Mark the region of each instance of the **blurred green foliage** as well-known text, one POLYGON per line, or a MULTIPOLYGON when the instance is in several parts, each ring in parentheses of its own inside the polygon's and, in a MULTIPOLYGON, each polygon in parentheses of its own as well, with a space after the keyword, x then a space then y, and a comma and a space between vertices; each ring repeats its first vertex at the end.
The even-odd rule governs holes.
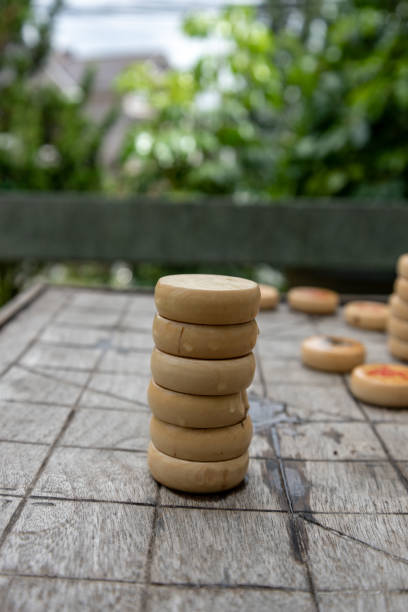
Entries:
MULTIPOLYGON (((41 16, 35 16, 31 0, 0 0, 0 190, 41 190, 48 191, 71 190, 81 191, 102 189, 104 172, 99 159, 105 135, 115 118, 116 111, 112 110, 99 125, 91 120, 84 109, 92 88, 93 75, 88 72, 75 92, 64 93, 41 78, 41 70, 44 66, 50 51, 50 36, 54 18, 61 4, 58 0, 41 16)), ((0 304, 6 301, 23 286, 25 282, 40 270, 41 265, 24 263, 4 264, 0 264, 0 304)))
POLYGON ((240 201, 298 196, 341 196, 379 198, 408 197, 408 2, 364 2, 352 0, 338 3, 321 1, 318 16, 297 14, 296 18, 278 25, 252 8, 232 7, 218 14, 194 15, 185 20, 184 29, 189 36, 220 39, 222 52, 199 58, 191 70, 161 71, 149 63, 132 66, 118 80, 120 92, 135 92, 147 100, 155 113, 150 119, 136 125, 127 138, 123 153, 124 175, 128 188, 136 192, 184 194, 232 194, 240 201))
POLYGON ((0 0, 0 188, 24 190, 101 190, 103 173, 99 160, 99 156, 105 134, 114 119, 114 112, 108 114, 100 125, 91 121, 84 111, 92 86, 92 74, 86 74, 80 86, 75 92, 64 93, 52 85, 46 84, 39 74, 45 63, 50 50, 50 37, 53 20, 61 4, 60 0, 54 3, 49 12, 35 16, 31 0, 0 0))

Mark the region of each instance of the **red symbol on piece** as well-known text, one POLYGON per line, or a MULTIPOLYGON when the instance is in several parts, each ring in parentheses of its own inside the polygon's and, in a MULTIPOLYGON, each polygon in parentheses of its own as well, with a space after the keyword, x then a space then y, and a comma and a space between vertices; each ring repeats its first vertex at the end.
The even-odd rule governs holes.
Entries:
POLYGON ((372 376, 394 377, 398 377, 404 380, 408 380, 408 373, 400 370, 395 369, 385 365, 380 367, 371 369, 372 370, 367 370, 367 375, 372 376))

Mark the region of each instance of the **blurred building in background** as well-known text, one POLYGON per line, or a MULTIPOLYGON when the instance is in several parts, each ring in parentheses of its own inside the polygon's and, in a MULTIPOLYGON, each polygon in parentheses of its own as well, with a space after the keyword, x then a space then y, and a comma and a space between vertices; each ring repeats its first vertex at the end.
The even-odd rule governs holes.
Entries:
POLYGON ((114 85, 117 78, 126 68, 137 63, 150 62, 157 70, 164 71, 169 67, 165 57, 159 53, 140 53, 121 56, 112 56, 89 58, 82 58, 71 53, 54 51, 49 57, 41 73, 36 79, 44 83, 49 83, 55 85, 67 96, 74 99, 80 95, 81 83, 87 71, 92 71, 94 75, 93 87, 86 108, 87 113, 94 121, 101 121, 104 117, 115 104, 119 106, 119 113, 118 118, 107 135, 103 145, 102 153, 102 162, 107 165, 111 165, 117 160, 119 151, 128 130, 133 123, 148 118, 151 114, 151 110, 146 101, 135 93, 130 93, 120 99, 115 91, 114 85))

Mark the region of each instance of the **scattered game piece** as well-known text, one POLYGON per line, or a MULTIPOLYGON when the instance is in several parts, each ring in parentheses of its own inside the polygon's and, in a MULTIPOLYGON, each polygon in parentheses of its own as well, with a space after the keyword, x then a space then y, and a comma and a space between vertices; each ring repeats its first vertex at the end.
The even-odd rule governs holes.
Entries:
POLYGON ((230 460, 213 462, 188 461, 171 457, 157 450, 151 442, 148 451, 148 464, 153 477, 162 484, 170 488, 192 493, 212 493, 230 489, 238 485, 244 478, 248 468, 249 457, 247 451, 239 457, 230 460))
POLYGON ((335 292, 329 289, 310 287, 296 287, 289 290, 287 297, 289 305, 295 310, 301 311, 310 314, 332 314, 337 308, 339 300, 339 295, 335 292))
POLYGON ((260 296, 260 290, 258 284, 250 280, 240 278, 216 275, 202 275, 187 274, 162 277, 158 282, 155 289, 155 302, 159 314, 164 317, 176 321, 201 324, 222 325, 245 323, 254 319, 259 310, 260 296))
POLYGON ((397 269, 398 275, 407 279, 408 279, 408 254, 404 254, 399 257, 397 264, 397 269))
POLYGON ((259 284, 260 292, 261 296, 260 301, 260 309, 263 310, 274 309, 278 305, 280 296, 278 291, 275 287, 263 284, 259 284))
POLYGON ((365 350, 363 344, 352 339, 325 335, 316 335, 305 339, 302 343, 301 348, 301 357, 304 364, 315 369, 331 372, 347 372, 351 370, 356 366, 364 362, 365 356, 365 350))
POLYGON ((397 364, 382 364, 369 364, 357 366, 353 371, 351 376, 350 385, 352 393, 359 399, 365 402, 382 406, 397 407, 408 407, 408 367, 397 364))
POLYGON ((255 320, 240 324, 230 325, 202 325, 177 322, 165 318, 156 314, 153 325, 153 338, 157 348, 167 353, 178 356, 205 359, 223 359, 244 356, 251 352, 255 345, 259 331, 255 320))
POLYGON ((343 312, 345 320, 351 325, 357 327, 370 330, 384 331, 386 328, 389 307, 385 304, 380 302, 370 301, 351 301, 344 308, 343 312))
POLYGON ((169 456, 192 461, 223 461, 235 458, 242 455, 248 448, 252 435, 252 423, 249 416, 239 423, 226 427, 207 429, 202 429, 181 427, 161 421, 153 416, 150 423, 150 433, 152 442, 157 449, 169 456))
POLYGON ((389 303, 390 307, 390 314, 401 319, 408 320, 408 303, 401 299, 397 294, 393 293, 390 297, 389 303))
POLYGON ((203 396, 175 392, 161 387, 151 380, 148 390, 148 401, 151 411, 157 419, 180 427, 199 428, 209 428, 224 427, 238 423, 246 417, 249 405, 246 391, 230 395, 216 396, 203 396))
POLYGON ((152 353, 151 362, 151 369, 153 378, 157 384, 170 390, 197 395, 229 395, 246 389, 251 384, 255 371, 255 359, 252 353, 243 357, 221 360, 204 360, 173 356, 163 352, 155 348, 152 353))

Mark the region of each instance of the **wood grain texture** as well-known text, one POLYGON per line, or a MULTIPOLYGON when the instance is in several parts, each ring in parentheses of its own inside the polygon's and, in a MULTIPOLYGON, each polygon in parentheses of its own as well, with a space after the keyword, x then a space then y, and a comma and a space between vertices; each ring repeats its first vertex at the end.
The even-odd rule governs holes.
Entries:
POLYGON ((81 502, 36 499, 28 502, 0 552, 0 571, 17 571, 24 574, 78 578, 108 578, 114 580, 126 580, 137 581, 143 578, 153 514, 153 508, 125 504, 81 502))
POLYGON ((394 468, 386 462, 309 462, 285 461, 285 471, 290 492, 295 510, 318 512, 408 512, 408 496, 405 488, 394 468))
POLYGON ((0 435, 3 440, 22 442, 28 442, 50 444, 53 442, 69 413, 69 408, 51 406, 12 402, 13 403, 0 402, 0 435))
POLYGON ((98 391, 113 399, 117 399, 132 402, 136 400, 139 402, 146 402, 146 394, 150 376, 145 375, 123 374, 118 373, 114 374, 95 373, 92 377, 88 386, 89 391, 98 391))
POLYGON ((20 499, 14 497, 10 496, 0 498, 0 531, 3 531, 20 501, 20 499))
POLYGON ((93 369, 101 353, 98 349, 78 347, 66 347, 52 346, 40 343, 35 343, 25 354, 19 362, 31 368, 42 367, 48 367, 73 368, 87 370, 93 369))
POLYGON ((154 344, 150 329, 143 331, 136 332, 128 331, 114 331, 112 335, 112 346, 117 349, 125 351, 127 350, 142 351, 150 354, 154 346, 154 344))
POLYGON ((380 443, 368 424, 364 423, 322 423, 292 424, 278 424, 277 429, 279 440, 281 456, 294 459, 317 460, 343 460, 347 459, 364 460, 386 459, 386 455, 380 443))
POLYGON ((284 384, 285 386, 302 384, 321 388, 338 386, 342 385, 340 379, 337 375, 310 369, 303 366, 300 360, 300 341, 294 341, 289 338, 288 343, 296 342, 298 354, 298 358, 286 359, 282 359, 277 356, 265 356, 261 354, 263 368, 268 388, 272 394, 276 384, 284 384))
POLYGON ((403 422, 397 424, 389 423, 376 425, 376 430, 386 446, 392 457, 397 460, 408 460, 408 422, 402 423, 403 422))
MULTIPOLYGON (((305 527, 308 538, 308 554, 317 589, 358 590, 376 590, 385 591, 395 589, 406 589, 408 577, 408 563, 369 546, 364 542, 345 537, 335 532, 306 521, 305 527)), ((378 522, 379 517, 373 516, 371 517, 364 517, 370 524, 369 530, 374 536, 383 524, 378 522)), ((338 527, 342 527, 340 520, 336 516, 338 527)), ((387 531, 387 538, 391 535, 388 526, 387 531)))
POLYGON ((207 612, 211 610, 218 610, 227 612, 238 612, 242 610, 253 610, 257 612, 269 612, 277 610, 285 610, 285 612, 313 612, 315 608, 312 598, 308 593, 296 592, 289 592, 273 590, 242 589, 202 588, 198 589, 188 588, 177 589, 169 587, 157 586, 150 588, 147 603, 146 612, 179 612, 183 610, 190 610, 196 612, 207 612))
POLYGON ((148 411, 147 401, 142 398, 137 402, 122 397, 118 397, 116 394, 104 393, 103 391, 95 390, 89 390, 89 387, 83 394, 80 399, 79 406, 85 408, 93 408, 125 411, 130 412, 143 410, 148 411))
POLYGON ((23 444, 11 442, 0 442, 0 492, 13 495, 24 495, 29 485, 46 455, 49 447, 45 445, 23 444))
POLYGON ((149 431, 150 414, 146 411, 140 412, 134 411, 130 413, 110 410, 96 409, 78 410, 61 440, 61 445, 72 445, 87 448, 107 448, 146 451, 150 440, 149 431))
POLYGON ((2 594, 0 581, 0 606, 2 610, 7 611, 12 610, 36 612, 52 611, 67 612, 79 611, 96 612, 103 610, 117 610, 125 612, 139 612, 141 605, 142 586, 134 584, 114 583, 99 581, 73 580, 41 578, 21 577, 14 577, 8 581, 8 590, 4 589, 2 594))
POLYGON ((145 455, 150 414, 146 401, 154 303, 152 294, 129 294, 83 289, 46 288, 42 294, 11 318, 0 330, 0 610, 102 610, 149 611, 208 610, 215 606, 222 612, 242 609, 335 612, 342 610, 405 612, 407 606, 408 564, 406 541, 408 514, 408 465, 407 444, 408 410, 391 410, 357 403, 347 390, 346 378, 306 369, 299 360, 300 340, 317 332, 347 335, 364 341, 370 358, 387 358, 384 334, 350 328, 341 320, 341 313, 322 319, 292 312, 282 302, 276 311, 261 313, 258 320, 261 334, 256 356, 258 368, 249 394, 254 431, 248 477, 240 487, 221 495, 184 495, 157 485, 148 473, 145 455))
POLYGON ((47 497, 61 497, 71 499, 89 499, 154 504, 157 486, 148 472, 145 455, 122 451, 68 448, 58 448, 54 452, 48 464, 42 474, 32 494, 47 497))
MULTIPOLYGON (((76 291, 71 301, 71 306, 91 311, 98 310, 108 310, 121 311, 129 301, 129 294, 121 294, 118 292, 96 290, 91 290, 81 289, 80 291, 76 291)), ((137 295, 137 297, 133 296, 132 300, 137 300, 138 305, 142 306, 142 304, 146 298, 142 295, 137 295)), ((148 303, 152 303, 150 299, 148 303)))
POLYGON ((136 374, 142 376, 150 377, 150 353, 148 352, 141 353, 127 349, 118 348, 106 351, 99 365, 98 370, 101 371, 115 372, 123 374, 136 374))
POLYGON ((271 513, 205 510, 188 510, 177 508, 164 508, 159 511, 156 527, 156 536, 152 566, 152 581, 171 584, 184 583, 224 585, 262 585, 306 589, 307 581, 304 566, 296 559, 291 549, 290 531, 286 517, 279 513, 271 513))
POLYGON ((288 415, 296 420, 315 421, 346 421, 361 420, 364 418, 352 399, 347 392, 343 385, 337 384, 337 375, 331 376, 332 381, 331 385, 320 386, 315 384, 284 384, 280 383, 274 384, 268 382, 268 396, 272 401, 283 402, 287 405, 287 411, 288 415))
POLYGON ((359 612, 405 612, 408 608, 408 593, 404 592, 388 592, 390 591, 380 592, 373 592, 319 593, 318 597, 320 612, 342 612, 345 610, 355 610, 359 612))
POLYGON ((248 474, 243 484, 232 490, 221 494, 211 495, 195 495, 179 493, 162 486, 160 493, 160 501, 161 505, 208 508, 239 509, 289 510, 281 482, 278 463, 273 460, 260 460, 251 459, 249 465, 248 474))
POLYGON ((85 309, 70 307, 63 311, 56 317, 55 322, 59 324, 64 324, 72 326, 94 328, 111 328, 118 324, 120 316, 120 312, 115 310, 91 309, 85 309))
POLYGON ((43 343, 48 343, 56 345, 71 346, 78 347, 85 346, 93 348, 109 345, 111 342, 111 330, 94 328, 90 329, 66 325, 57 325, 51 324, 46 327, 38 339, 43 343))
POLYGON ((78 385, 71 384, 34 373, 28 371, 19 367, 12 367, 0 380, 0 400, 34 401, 41 403, 52 403, 66 405, 73 405, 81 394, 81 387, 78 385))
MULTIPOLYGON (((33 339, 63 306, 70 297, 70 293, 64 291, 57 293, 55 291, 47 290, 38 297, 36 301, 32 303, 23 310, 15 312, 12 318, 8 319, 8 323, 1 328, 0 339, 0 374, 15 361, 33 339)), ((0 313, 4 311, 0 308, 0 313)))

